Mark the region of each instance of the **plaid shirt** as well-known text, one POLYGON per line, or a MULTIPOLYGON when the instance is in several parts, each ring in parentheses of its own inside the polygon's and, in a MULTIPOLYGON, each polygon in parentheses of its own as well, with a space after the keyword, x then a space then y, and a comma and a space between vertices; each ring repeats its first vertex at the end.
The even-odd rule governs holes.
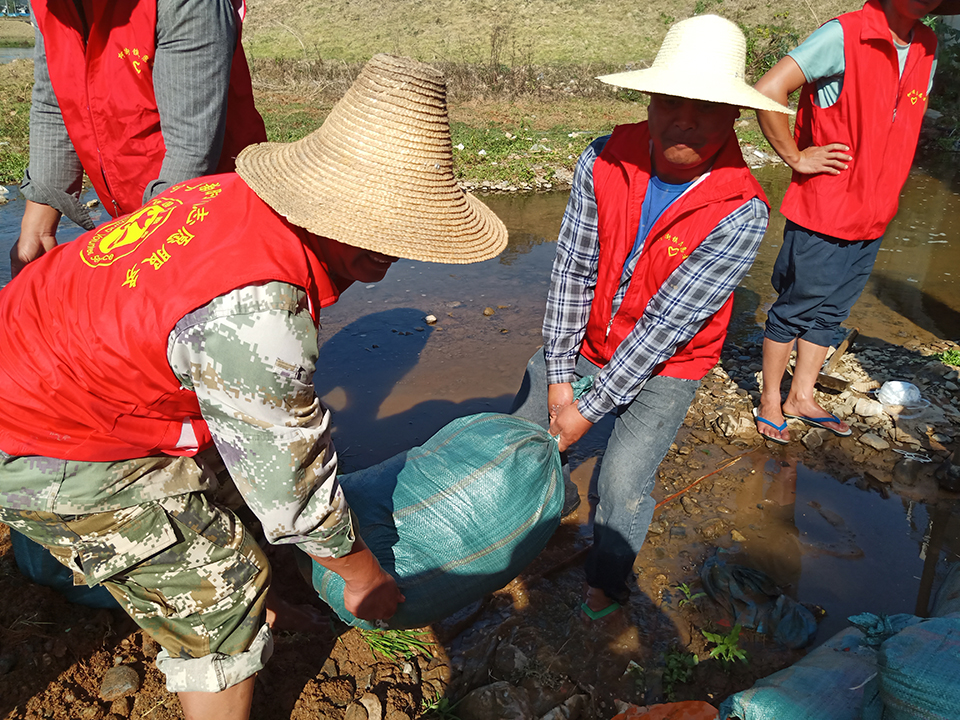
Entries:
MULTIPOLYGON (((656 368, 699 331, 705 322, 720 309, 752 265, 768 222, 768 207, 755 197, 723 219, 652 297, 642 317, 596 376, 593 388, 579 400, 578 409, 587 421, 596 422, 605 414, 634 400, 656 368)), ((599 260, 598 214, 593 182, 593 165, 609 136, 596 139, 580 156, 575 170, 570 197, 562 221, 543 325, 544 350, 549 384, 575 380, 575 368, 593 300, 599 260)), ((626 291, 639 256, 639 251, 624 271, 613 302, 613 314, 617 311, 626 291)))

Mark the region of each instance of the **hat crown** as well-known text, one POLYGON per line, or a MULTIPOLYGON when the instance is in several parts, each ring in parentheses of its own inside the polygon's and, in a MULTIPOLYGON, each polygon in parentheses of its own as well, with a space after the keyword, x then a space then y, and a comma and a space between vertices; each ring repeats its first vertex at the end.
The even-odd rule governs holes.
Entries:
POLYGON ((700 15, 678 22, 670 28, 651 67, 680 76, 690 73, 728 78, 743 81, 745 76, 746 44, 743 32, 732 22, 715 15, 700 15))
POLYGON ((411 59, 380 54, 368 61, 353 84, 331 111, 321 127, 300 140, 287 144, 267 143, 246 148, 237 158, 237 172, 259 197, 289 221, 317 235, 392 256, 449 263, 467 263, 489 259, 500 253, 507 243, 506 227, 483 203, 461 191, 454 176, 452 146, 446 102, 446 84, 442 72, 411 59))
POLYGON ((651 67, 601 76, 599 80, 616 86, 651 93, 790 114, 789 108, 767 97, 745 82, 746 42, 743 32, 732 22, 715 15, 700 15, 678 22, 670 28, 651 67))

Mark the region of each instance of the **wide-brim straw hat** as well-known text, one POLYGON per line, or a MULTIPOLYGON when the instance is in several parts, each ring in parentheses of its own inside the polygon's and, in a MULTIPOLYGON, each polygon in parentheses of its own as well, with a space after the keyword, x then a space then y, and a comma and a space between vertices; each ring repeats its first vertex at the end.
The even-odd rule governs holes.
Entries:
POLYGON ((318 130, 294 143, 264 143, 248 147, 237 157, 236 171, 261 199, 290 222, 317 235, 387 255, 416 260, 462 264, 495 258, 507 245, 507 228, 485 204, 464 192, 455 182, 444 78, 435 68, 409 59, 380 54, 370 60, 318 130))
POLYGON ((715 15, 700 15, 678 22, 669 29, 651 68, 597 77, 604 83, 653 94, 669 95, 756 109, 792 114, 790 109, 759 92, 745 82, 746 41, 743 34, 734 23, 715 15))

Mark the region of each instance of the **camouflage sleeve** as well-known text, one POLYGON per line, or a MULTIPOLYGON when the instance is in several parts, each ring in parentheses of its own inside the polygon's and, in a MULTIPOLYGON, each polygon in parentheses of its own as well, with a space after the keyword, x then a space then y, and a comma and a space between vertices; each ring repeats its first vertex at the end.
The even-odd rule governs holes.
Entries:
POLYGON ((303 550, 316 556, 339 557, 350 551, 354 538, 350 513, 336 478, 337 459, 330 437, 330 413, 317 398, 312 381, 317 359, 317 333, 309 312, 306 294, 300 288, 276 282, 239 289, 218 298, 181 319, 169 336, 168 355, 171 366, 183 385, 194 390, 219 452, 250 509, 260 518, 270 543, 298 543, 303 550))

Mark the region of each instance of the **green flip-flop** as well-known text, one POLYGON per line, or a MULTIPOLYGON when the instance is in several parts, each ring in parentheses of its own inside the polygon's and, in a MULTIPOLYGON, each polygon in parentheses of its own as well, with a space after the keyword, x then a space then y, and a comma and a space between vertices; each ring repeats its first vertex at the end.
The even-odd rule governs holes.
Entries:
POLYGON ((611 614, 620 608, 621 608, 621 604, 615 601, 606 607, 600 610, 594 610, 589 607, 586 602, 581 603, 580 608, 584 615, 592 621, 598 620, 611 614))

